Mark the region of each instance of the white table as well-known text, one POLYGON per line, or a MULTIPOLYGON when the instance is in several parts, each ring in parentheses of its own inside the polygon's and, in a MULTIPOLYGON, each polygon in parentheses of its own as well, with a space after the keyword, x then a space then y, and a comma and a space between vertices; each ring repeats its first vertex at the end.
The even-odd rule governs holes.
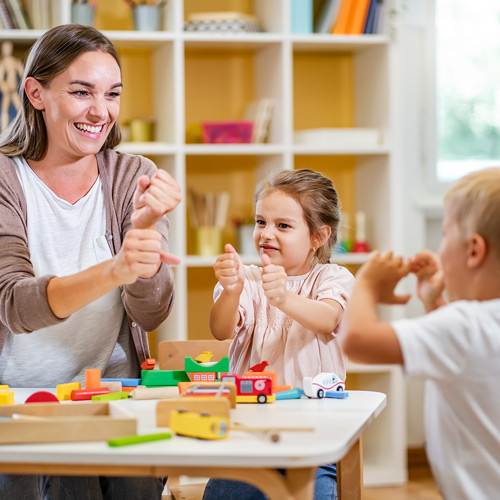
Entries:
MULTIPOLYGON (((257 486, 273 500, 312 499, 315 470, 320 464, 339 463, 339 499, 361 499, 362 478, 361 435, 386 406, 386 395, 381 393, 351 390, 348 399, 294 400, 277 401, 269 404, 240 404, 231 413, 231 421, 254 427, 314 427, 312 432, 280 432, 280 442, 275 443, 263 435, 231 430, 228 440, 206 441, 177 436, 169 440, 111 449, 105 442, 4 445, 0 447, 0 472, 4 473, 155 476, 184 475, 244 480, 257 486), (285 478, 275 468, 284 468, 288 470, 285 478)), ((132 411, 138 417, 138 434, 146 434, 165 430, 156 427, 155 409, 157 400, 137 401, 130 399, 116 402, 132 411)), ((14 389, 17 403, 37 389, 14 389)))

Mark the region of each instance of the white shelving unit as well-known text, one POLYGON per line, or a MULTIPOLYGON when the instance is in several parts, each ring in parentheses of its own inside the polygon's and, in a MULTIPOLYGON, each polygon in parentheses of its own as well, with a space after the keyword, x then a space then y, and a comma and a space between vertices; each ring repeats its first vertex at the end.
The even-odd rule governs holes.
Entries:
MULTIPOLYGON (((163 10, 162 32, 104 31, 123 54, 124 77, 134 71, 134 58, 148 57, 151 87, 139 90, 152 96, 151 117, 155 123, 155 142, 124 143, 119 146, 121 151, 149 156, 161 168, 166 170, 181 184, 185 197, 187 187, 194 183, 196 187, 208 182, 213 174, 223 184, 220 190, 238 190, 229 210, 242 211, 241 197, 250 205, 254 184, 270 170, 310 167, 330 175, 353 222, 355 211, 362 210, 369 216, 368 236, 373 248, 399 250, 403 224, 399 201, 401 157, 398 132, 401 128, 396 104, 398 97, 398 45, 386 35, 351 36, 295 35, 290 32, 290 0, 233 0, 223 9, 224 0, 170 0, 163 10), (235 110, 246 95, 251 99, 272 98, 275 105, 268 143, 239 145, 185 144, 185 130, 192 122, 200 119, 199 109, 206 105, 208 113, 228 109, 227 102, 234 99, 233 116, 213 119, 236 119, 235 110), (183 31, 184 18, 189 11, 234 10, 239 5, 258 16, 266 33, 218 34, 187 33, 183 31), (293 143, 293 131, 300 128, 320 128, 325 127, 369 127, 384 130, 384 143, 370 148, 334 148, 297 145, 293 143), (223 88, 224 99, 213 104, 209 89, 217 85, 223 88), (221 60, 220 81, 217 74, 221 60)), ((365 485, 396 484, 406 481, 406 450, 404 392, 401 373, 396 367, 362 367, 355 365, 348 372, 356 375, 360 388, 378 390, 388 394, 388 407, 365 437, 365 485)), ((170 250, 183 259, 176 269, 176 302, 171 316, 159 330, 157 340, 185 340, 189 335, 189 322, 204 314, 189 293, 210 273, 215 259, 193 255, 188 216, 184 203, 171 214, 170 250)), ((27 48, 41 35, 42 31, 0 30, 0 40, 12 40, 18 49, 27 48)), ((349 266, 364 263, 367 254, 347 254, 334 259, 349 266)), ((71 22, 70 0, 61 0, 60 23, 71 22)), ((210 300, 213 287, 209 282, 201 294, 210 300)), ((254 257, 244 257, 246 263, 256 262, 254 257)))

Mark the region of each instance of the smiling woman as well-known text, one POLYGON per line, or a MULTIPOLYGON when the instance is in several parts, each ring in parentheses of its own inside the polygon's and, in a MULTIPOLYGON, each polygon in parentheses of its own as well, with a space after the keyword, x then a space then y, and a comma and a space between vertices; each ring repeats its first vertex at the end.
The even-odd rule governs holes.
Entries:
MULTIPOLYGON (((119 56, 111 42, 94 28, 78 25, 63 25, 48 31, 34 44, 28 57, 20 93, 21 109, 0 140, 0 383, 18 387, 51 387, 64 382, 84 382, 86 369, 100 369, 105 378, 137 378, 141 362, 150 357, 146 332, 155 329, 169 314, 174 298, 173 265, 180 261, 168 252, 168 222, 164 215, 175 208, 181 199, 179 186, 176 181, 146 158, 118 153, 112 149, 120 142, 118 119, 122 86, 119 56)), ((153 478, 66 478, 2 475, 0 479, 0 498, 45 498, 49 490, 51 498, 138 498, 160 498, 164 482, 153 478)))

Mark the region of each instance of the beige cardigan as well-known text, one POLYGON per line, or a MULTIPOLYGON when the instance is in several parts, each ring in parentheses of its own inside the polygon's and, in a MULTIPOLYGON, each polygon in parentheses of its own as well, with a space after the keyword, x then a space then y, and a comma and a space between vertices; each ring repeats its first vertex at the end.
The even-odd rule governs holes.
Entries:
MULTIPOLYGON (((16 173, 13 160, 0 154, 0 354, 10 330, 16 334, 28 333, 64 321, 55 316, 49 307, 46 295, 46 287, 52 276, 35 277, 29 254, 27 230, 27 208, 24 194, 16 173)), ((139 177, 144 174, 152 176, 157 167, 145 157, 123 154, 109 149, 97 154, 98 166, 103 188, 106 214, 106 235, 112 254, 115 255, 121 246, 123 237, 131 227, 131 216, 133 209, 133 194, 139 177)), ((121 296, 126 314, 120 331, 128 330, 132 336, 139 364, 150 356, 146 332, 156 329, 167 317, 172 307, 174 298, 173 270, 163 263, 156 275, 150 279, 138 279, 135 283, 121 287, 121 296)), ((168 251, 168 221, 165 216, 155 226, 164 236, 164 248, 168 251)))

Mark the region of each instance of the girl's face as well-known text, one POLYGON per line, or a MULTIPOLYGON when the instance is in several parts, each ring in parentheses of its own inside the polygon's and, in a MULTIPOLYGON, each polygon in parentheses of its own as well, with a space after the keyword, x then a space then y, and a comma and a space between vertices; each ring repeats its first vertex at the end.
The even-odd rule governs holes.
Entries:
POLYGON ((47 88, 39 86, 40 106, 45 121, 48 137, 48 150, 56 151, 59 156, 65 159, 72 160, 91 154, 96 154, 102 147, 118 116, 120 106, 121 80, 120 68, 112 55, 102 52, 91 51, 81 55, 63 72, 55 77, 47 88))
POLYGON ((254 244, 261 255, 265 253, 269 256, 272 264, 284 266, 287 275, 301 275, 307 273, 311 268, 313 253, 313 239, 310 234, 309 229, 304 218, 304 213, 302 207, 296 200, 280 191, 276 190, 269 193, 256 202, 256 223, 254 231, 254 244))

